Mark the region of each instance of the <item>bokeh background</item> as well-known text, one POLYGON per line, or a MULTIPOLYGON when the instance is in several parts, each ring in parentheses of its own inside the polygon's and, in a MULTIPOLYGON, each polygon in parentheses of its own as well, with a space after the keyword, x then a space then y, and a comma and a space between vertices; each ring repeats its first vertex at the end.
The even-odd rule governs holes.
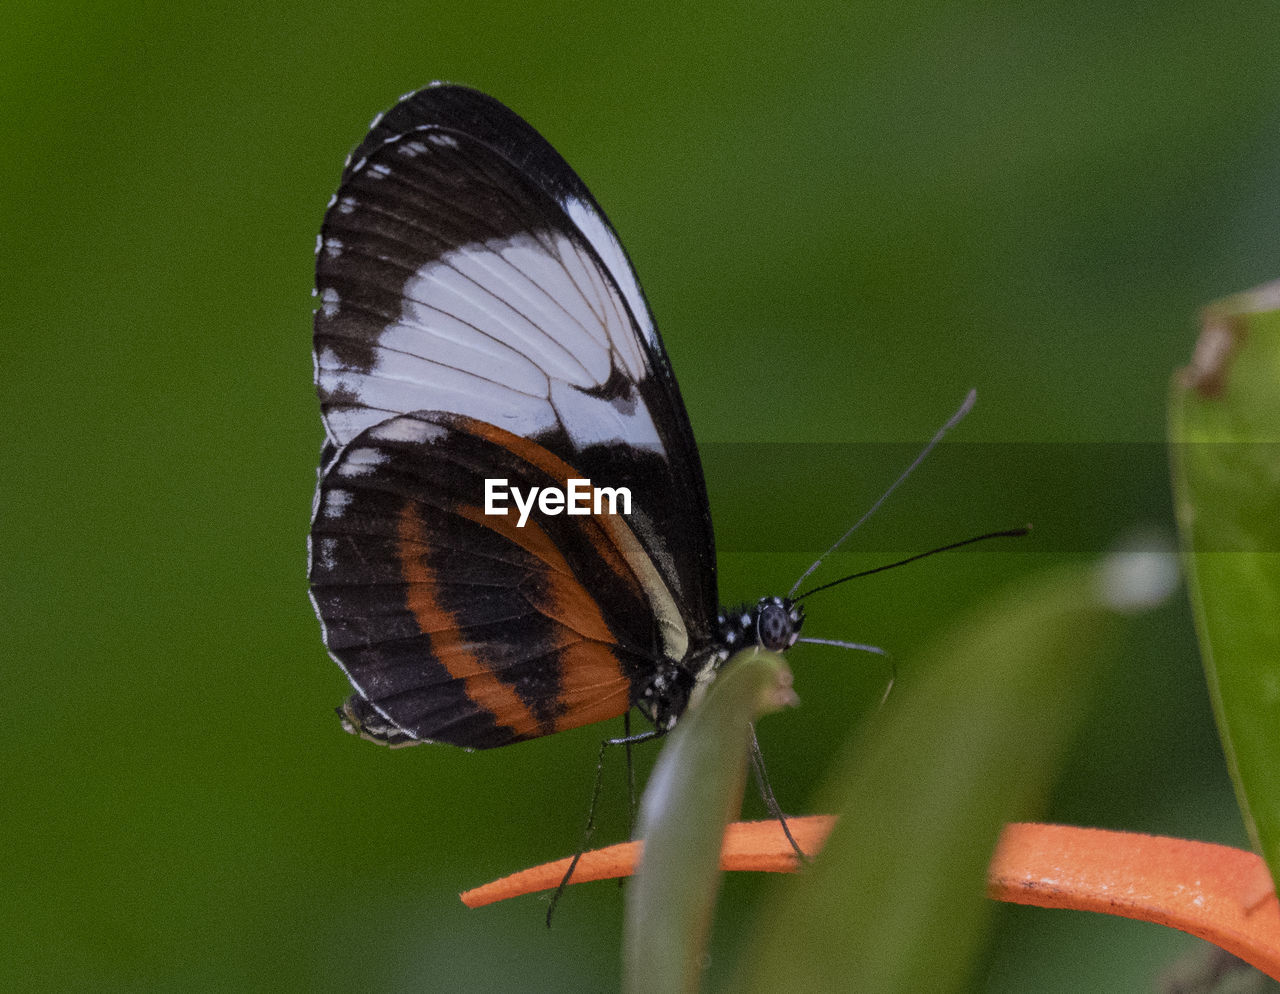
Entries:
MULTIPOLYGON (((569 5, 68 4, 9 8, 0 37, 0 234, 3 238, 0 608, 8 634, 0 817, 0 987, 68 990, 608 989, 617 985, 621 896, 612 884, 575 888, 548 934, 538 898, 467 912, 457 891, 578 846, 600 727, 483 755, 430 747, 387 752, 342 734, 331 710, 348 690, 324 652, 305 591, 304 543, 320 437, 309 353, 313 240, 343 160, 376 112, 432 78, 470 83, 513 105, 566 155, 613 217, 652 301, 704 452, 728 601, 782 590, 881 490, 973 385, 978 409, 824 575, 1030 519, 1038 531, 1018 547, 956 553, 830 592, 811 604, 809 634, 879 643, 902 665, 976 601, 1055 560, 1093 556, 1138 531, 1172 537, 1162 437, 1169 375, 1188 358, 1202 304, 1280 275, 1280 10, 1268 2, 723 4, 569 5)), ((1245 843, 1214 733, 1182 595, 1134 628, 1044 812, 1050 819, 1245 843)), ((1032 909, 1003 909, 977 987, 994 990, 1141 990, 1197 941, 1153 926, 1032 909)), ((775 788, 788 809, 803 813, 843 740, 875 706, 885 675, 874 658, 810 648, 791 654, 803 707, 760 726, 775 788)), ((722 977, 778 880, 727 881, 711 956, 722 977)), ((602 841, 626 834, 623 772, 608 768, 602 841)))

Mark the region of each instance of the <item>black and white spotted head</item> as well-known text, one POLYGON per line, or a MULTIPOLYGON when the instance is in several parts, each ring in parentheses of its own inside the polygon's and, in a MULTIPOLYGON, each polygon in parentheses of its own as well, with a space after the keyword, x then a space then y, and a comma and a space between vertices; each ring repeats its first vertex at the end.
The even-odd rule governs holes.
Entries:
POLYGON ((763 598, 753 606, 744 605, 735 609, 722 609, 717 618, 716 642, 718 661, 722 662, 734 652, 753 646, 771 651, 784 651, 794 645, 798 639, 804 620, 804 613, 801 605, 787 598, 772 596, 763 598))

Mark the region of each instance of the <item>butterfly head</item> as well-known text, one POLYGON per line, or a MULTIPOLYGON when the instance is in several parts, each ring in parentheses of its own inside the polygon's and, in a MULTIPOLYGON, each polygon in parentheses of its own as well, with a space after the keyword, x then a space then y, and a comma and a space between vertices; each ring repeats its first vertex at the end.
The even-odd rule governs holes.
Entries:
POLYGON ((772 651, 783 651, 794 645, 798 638, 804 621, 804 613, 801 605, 787 598, 772 596, 763 598, 754 605, 722 610, 717 619, 717 641, 724 658, 733 652, 743 648, 756 647, 772 651))

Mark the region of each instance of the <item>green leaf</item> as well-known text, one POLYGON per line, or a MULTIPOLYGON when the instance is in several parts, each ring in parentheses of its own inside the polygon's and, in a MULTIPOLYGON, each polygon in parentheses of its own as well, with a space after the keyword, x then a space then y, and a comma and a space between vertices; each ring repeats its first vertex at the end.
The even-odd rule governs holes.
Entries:
POLYGON ((638 994, 656 991, 694 991, 698 987, 711 918, 720 880, 719 859, 725 827, 740 809, 754 718, 795 702, 789 670, 782 655, 746 650, 728 659, 701 700, 691 705, 669 737, 651 775, 642 799, 638 835, 644 839, 644 855, 627 892, 624 943, 624 990, 638 994))
POLYGON ((1280 282, 1217 303, 1206 310, 1192 365, 1175 380, 1171 395, 1169 424, 1175 501, 1183 555, 1208 685, 1228 764, 1250 834, 1277 880, 1280 876, 1280 564, 1280 282))
POLYGON ((1115 644, 1117 611, 1159 601, 1172 586, 1177 572, 1171 555, 1132 554, 1106 559, 1102 569, 1077 567, 1055 571, 1026 583, 955 630, 924 659, 901 666, 902 678, 888 703, 853 740, 826 791, 829 808, 841 816, 824 852, 800 880, 784 882, 759 932, 736 990, 944 991, 965 987, 984 936, 991 903, 985 897, 985 870, 1002 824, 1036 815, 1088 700, 1088 691, 1115 644))

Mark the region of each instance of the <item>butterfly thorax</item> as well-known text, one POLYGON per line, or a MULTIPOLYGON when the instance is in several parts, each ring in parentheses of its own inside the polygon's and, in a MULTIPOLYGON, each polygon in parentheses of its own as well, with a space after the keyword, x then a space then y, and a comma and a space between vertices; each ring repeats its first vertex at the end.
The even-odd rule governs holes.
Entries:
POLYGON ((782 652, 796 643, 804 620, 803 607, 787 598, 774 596, 763 598, 755 604, 722 608, 716 619, 714 632, 710 641, 679 664, 663 661, 645 687, 637 706, 660 730, 670 730, 690 703, 713 678, 723 664, 737 651, 753 647, 782 652))

